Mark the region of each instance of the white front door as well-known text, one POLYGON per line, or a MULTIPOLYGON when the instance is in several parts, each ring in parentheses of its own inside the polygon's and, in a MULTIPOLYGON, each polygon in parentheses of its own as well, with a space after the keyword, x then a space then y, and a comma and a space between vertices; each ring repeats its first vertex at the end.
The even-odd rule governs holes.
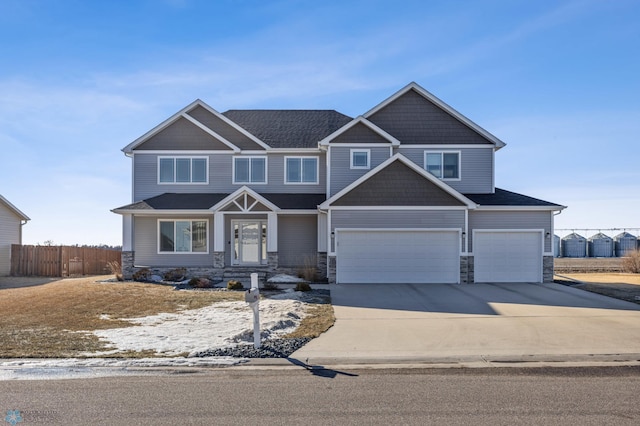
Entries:
POLYGON ((232 263, 235 265, 257 265, 266 263, 266 221, 254 220, 249 220, 245 221, 232 221, 233 233, 233 242, 232 263))

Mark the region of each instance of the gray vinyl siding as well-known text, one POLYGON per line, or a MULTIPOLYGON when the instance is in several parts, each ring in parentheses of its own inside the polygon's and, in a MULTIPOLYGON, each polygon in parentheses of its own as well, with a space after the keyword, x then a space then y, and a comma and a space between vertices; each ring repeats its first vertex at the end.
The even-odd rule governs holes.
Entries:
POLYGON ((330 148, 331 173, 330 171, 330 192, 329 197, 334 195, 341 190, 383 162, 390 158, 391 152, 390 146, 372 147, 367 147, 359 148, 358 146, 340 147, 332 145, 330 148), (370 169, 350 169, 350 155, 351 149, 370 149, 370 169))
POLYGON ((203 219, 208 221, 208 253, 199 254, 185 253, 158 253, 158 217, 139 217, 134 217, 134 237, 135 257, 134 262, 136 266, 153 267, 211 267, 213 264, 213 233, 214 228, 212 216, 181 216, 163 217, 162 220, 187 219, 203 219))
POLYGON ((1 202, 0 203, 0 276, 10 275, 10 270, 11 244, 21 244, 21 219, 1 202))
POLYGON ((331 222, 331 233, 337 228, 451 228, 460 229, 465 232, 465 210, 371 210, 332 210, 330 218, 331 222))
MULTIPOLYGON (((473 230, 482 229, 544 229, 545 233, 549 232, 551 236, 553 217, 553 213, 548 211, 469 211, 469 231, 467 234, 469 238, 469 251, 473 252, 473 230)), ((552 248, 552 238, 544 238, 544 248, 545 252, 551 252, 552 248)))
POLYGON ((394 101, 367 118, 372 122, 398 139, 403 144, 450 144, 454 145, 465 144, 492 144, 488 140, 453 116, 413 90, 410 90, 394 101))
POLYGON ((303 267, 307 264, 315 266, 317 262, 317 240, 318 236, 317 225, 317 215, 294 216, 288 215, 280 215, 278 218, 278 265, 284 267, 303 267))
POLYGON ((442 181, 461 193, 475 194, 482 193, 491 193, 493 190, 493 184, 494 152, 492 147, 486 148, 439 148, 435 149, 425 148, 414 148, 402 146, 397 151, 424 169, 424 163, 425 151, 433 151, 437 152, 448 151, 460 151, 461 161, 461 180, 448 180, 442 181))
MULTIPOLYGON (((240 188, 245 184, 233 184, 233 155, 223 154, 214 154, 208 155, 209 161, 209 184, 158 184, 158 156, 169 156, 173 154, 147 154, 136 152, 133 158, 134 172, 133 203, 165 193, 230 193, 240 188)), ((318 184, 284 184, 284 156, 298 156, 293 154, 277 154, 267 155, 267 184, 246 184, 257 192, 270 193, 321 193, 325 191, 326 174, 325 157, 325 153, 310 154, 301 154, 300 156, 318 157, 319 177, 318 184)))

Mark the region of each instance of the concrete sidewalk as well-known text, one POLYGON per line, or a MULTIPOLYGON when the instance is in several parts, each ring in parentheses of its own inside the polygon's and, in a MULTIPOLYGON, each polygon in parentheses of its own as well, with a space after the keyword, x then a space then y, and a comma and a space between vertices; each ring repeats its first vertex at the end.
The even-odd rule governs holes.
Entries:
POLYGON ((330 330, 291 355, 295 359, 313 365, 396 363, 454 363, 483 361, 516 362, 636 361, 640 361, 640 306, 630 303, 556 284, 510 284, 461 285, 439 284, 335 285, 330 287, 337 322, 330 330))

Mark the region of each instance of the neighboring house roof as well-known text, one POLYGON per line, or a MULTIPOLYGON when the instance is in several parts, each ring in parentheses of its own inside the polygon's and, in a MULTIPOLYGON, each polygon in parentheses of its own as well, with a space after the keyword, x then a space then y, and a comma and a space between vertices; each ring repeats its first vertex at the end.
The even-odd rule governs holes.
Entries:
POLYGON ((495 188, 495 193, 491 194, 463 194, 468 198, 478 204, 480 207, 485 206, 505 206, 536 207, 553 207, 563 209, 567 207, 550 202, 538 199, 498 188, 495 188))
MULTIPOLYGON (((231 195, 227 193, 165 193, 158 196, 117 208, 113 210, 114 212, 156 210, 206 210, 217 204, 231 195)), ((263 197, 281 209, 314 209, 326 199, 325 194, 301 194, 279 193, 260 193, 259 195, 263 197)))
POLYGON ((352 118, 333 110, 229 110, 222 114, 273 148, 317 148, 318 142, 350 122, 352 118))
POLYGON ((31 219, 11 203, 5 198, 1 195, 0 196, 0 203, 2 203, 6 205, 8 209, 14 213, 16 215, 22 220, 27 221, 31 219))

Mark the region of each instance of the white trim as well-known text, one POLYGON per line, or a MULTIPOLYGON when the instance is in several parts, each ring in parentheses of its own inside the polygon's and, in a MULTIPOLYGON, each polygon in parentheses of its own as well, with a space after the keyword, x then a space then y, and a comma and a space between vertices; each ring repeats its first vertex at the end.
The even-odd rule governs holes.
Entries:
POLYGON ((314 215, 318 214, 318 210, 316 209, 312 210, 306 209, 292 209, 288 210, 280 210, 278 211, 278 215, 314 215))
POLYGON ((122 251, 130 251, 134 250, 133 241, 133 215, 129 214, 124 214, 126 215, 122 215, 123 226, 122 233, 122 251))
POLYGON ((428 171, 427 168, 427 154, 440 154, 441 160, 441 171, 444 176, 444 154, 457 154, 458 158, 457 165, 458 173, 458 177, 454 178, 436 177, 441 180, 446 181, 462 181, 462 152, 455 150, 433 150, 425 149, 423 153, 423 165, 424 169, 428 171))
POLYGON ((157 219, 156 241, 157 245, 157 255, 164 255, 208 255, 210 251, 210 245, 209 226, 210 218, 168 218, 163 217, 157 219), (174 238, 175 236, 175 221, 185 222, 204 221, 205 223, 206 250, 205 252, 183 251, 175 251, 175 246, 173 251, 160 251, 160 222, 174 222, 174 238))
POLYGON ((353 169, 368 170, 371 168, 371 150, 369 149, 356 148, 352 148, 351 147, 349 156, 350 158, 350 169, 355 170, 353 169), (367 156, 366 161, 366 165, 364 166, 354 166, 353 161, 354 157, 354 153, 366 153, 367 156))
POLYGON ((415 91, 426 99, 430 101, 453 117, 485 138, 494 144, 497 150, 507 145, 502 141, 469 119, 447 104, 414 82, 412 82, 364 114, 363 115, 366 119, 390 104, 411 90, 415 91))
MULTIPOLYGON (((267 151, 271 154, 285 154, 289 153, 294 154, 298 154, 302 153, 307 154, 322 154, 323 150, 316 148, 272 148, 267 151)), ((248 152, 247 150, 242 152, 248 152)))
POLYGON ((226 240, 224 231, 225 229, 224 212, 214 212, 214 252, 225 252, 226 245, 224 240, 226 240))
POLYGON ((460 210, 467 211, 469 207, 465 206, 333 206, 329 209, 336 211, 344 210, 367 211, 414 211, 419 210, 430 211, 428 210, 437 211, 460 210))
POLYGON ((320 209, 327 209, 332 208, 331 204, 373 176, 395 161, 400 161, 413 170, 464 204, 469 208, 474 208, 478 205, 439 179, 432 175, 404 156, 398 153, 386 160, 382 163, 347 186, 320 205, 320 209))
MULTIPOLYGON (((274 204, 269 201, 261 195, 247 186, 242 186, 242 187, 230 194, 222 200, 210 208, 209 211, 218 211, 226 207, 232 203, 238 198, 243 195, 248 195, 250 196, 266 207, 275 212, 280 212, 280 208, 274 204)), ((266 211, 255 212, 253 211, 242 211, 240 212, 225 212, 228 213, 238 214, 247 213, 266 213, 266 211)))
POLYGON ((191 116, 186 113, 181 114, 181 116, 186 119, 211 136, 215 138, 230 148, 235 152, 239 152, 240 148, 235 145, 219 134, 203 124, 191 116))
POLYGON ((183 215, 185 216, 202 215, 206 216, 211 215, 211 210, 207 209, 202 209, 198 210, 194 209, 186 209, 182 210, 178 209, 164 210, 159 210, 151 209, 153 210, 129 209, 114 209, 110 211, 117 214, 131 214, 135 216, 170 216, 183 215))
POLYGON ((239 125, 225 116, 214 109, 207 104, 199 100, 198 99, 199 105, 209 112, 235 129, 266 150, 270 149, 269 145, 268 145, 239 125))
POLYGON ((495 146, 491 144, 408 144, 406 143, 399 147, 400 150, 412 149, 413 148, 422 150, 423 149, 441 149, 445 150, 450 149, 459 150, 468 148, 473 149, 489 149, 494 150, 495 146))
POLYGON ((285 185, 319 185, 320 165, 320 161, 319 156, 290 155, 292 156, 284 156, 284 174, 283 179, 285 185), (300 172, 301 182, 288 182, 288 166, 287 159, 300 159, 300 172), (302 181, 303 175, 303 159, 315 159, 316 162, 315 179, 313 182, 308 182, 302 181))
POLYGON ((0 194, 0 201, 4 203, 8 208, 22 220, 27 221, 31 219, 21 211, 4 197, 0 194))
POLYGON ((318 145, 329 145, 331 141, 356 125, 360 123, 366 126, 380 136, 389 141, 392 145, 396 146, 400 146, 400 141, 391 135, 387 132, 368 120, 364 116, 359 116, 342 127, 320 141, 318 145))
POLYGON ((478 205, 476 210, 481 211, 560 211, 568 207, 565 206, 558 205, 548 206, 489 206, 478 205))
MULTIPOLYGON (((175 155, 169 156, 163 155, 165 156, 157 156, 156 160, 157 168, 157 185, 209 185, 209 156, 197 156, 175 155), (177 182, 176 179, 177 168, 175 159, 187 159, 191 160, 196 159, 205 159, 205 176, 206 180, 203 182, 177 182), (171 182, 160 182, 160 165, 161 159, 170 159, 174 160, 173 178, 175 180, 171 182)), ((191 172, 190 180, 193 176, 193 161, 191 161, 190 168, 190 174, 191 172)))
POLYGON ((331 194, 330 190, 331 182, 331 147, 330 144, 327 148, 326 153, 325 165, 326 169, 326 181, 325 198, 329 198, 330 193, 331 194))
POLYGON ((141 150, 131 153, 132 157, 134 154, 139 156, 148 154, 169 156, 176 155, 186 155, 184 156, 194 155, 198 156, 215 154, 216 155, 237 155, 238 153, 231 150, 182 150, 176 149, 178 150, 141 150))
POLYGON ((237 185, 245 185, 249 184, 256 185, 268 185, 268 159, 266 155, 238 155, 232 157, 232 184, 237 185), (265 178, 264 182, 255 182, 250 180, 246 182, 237 182, 235 178, 236 159, 249 159, 249 179, 251 179, 251 159, 264 159, 265 164, 264 168, 265 174, 265 178))

